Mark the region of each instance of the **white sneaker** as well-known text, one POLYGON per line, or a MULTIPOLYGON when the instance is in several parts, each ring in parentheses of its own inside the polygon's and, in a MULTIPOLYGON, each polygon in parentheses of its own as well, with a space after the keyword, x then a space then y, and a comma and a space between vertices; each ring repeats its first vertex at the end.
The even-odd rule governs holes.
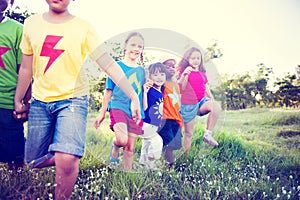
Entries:
POLYGON ((217 141, 216 142, 212 136, 212 133, 210 132, 205 132, 203 139, 203 141, 209 144, 210 145, 215 147, 219 145, 217 141))

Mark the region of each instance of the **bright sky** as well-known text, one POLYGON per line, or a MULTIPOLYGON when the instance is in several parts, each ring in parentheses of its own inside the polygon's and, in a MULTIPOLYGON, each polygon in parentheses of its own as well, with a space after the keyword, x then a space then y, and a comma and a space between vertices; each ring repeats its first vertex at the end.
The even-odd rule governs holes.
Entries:
MULTIPOLYGON (((268 67, 272 67, 277 77, 281 77, 288 72, 294 73, 296 65, 300 65, 300 0, 294 0, 187 0, 183 1, 165 0, 77 0, 71 3, 70 10, 72 13, 85 19, 94 25, 102 38, 106 40, 114 36, 134 29, 149 28, 168 29, 184 35, 199 44, 202 48, 206 48, 214 40, 218 40, 218 45, 223 51, 223 57, 213 61, 220 73, 229 73, 229 74, 255 70, 257 64, 263 63, 268 67)), ((15 0, 15 4, 32 12, 36 12, 40 13, 48 10, 47 3, 43 0, 15 0)))

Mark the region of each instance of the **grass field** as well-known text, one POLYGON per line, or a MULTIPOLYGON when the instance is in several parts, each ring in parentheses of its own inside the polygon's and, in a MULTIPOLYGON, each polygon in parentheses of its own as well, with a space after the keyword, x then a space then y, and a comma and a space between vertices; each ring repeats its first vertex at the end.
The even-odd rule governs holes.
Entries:
MULTIPOLYGON (((91 113, 88 120, 86 154, 81 162, 79 176, 71 199, 212 199, 300 199, 300 109, 251 109, 238 111, 223 111, 220 117, 214 134, 220 145, 216 148, 211 147, 201 141, 206 120, 205 116, 198 119, 195 133, 193 139, 193 145, 191 151, 188 155, 184 155, 181 150, 176 152, 176 164, 170 171, 164 167, 163 160, 159 171, 146 171, 139 167, 137 160, 139 156, 140 140, 138 141, 135 151, 136 161, 134 165, 135 169, 131 172, 124 172, 118 167, 114 168, 108 164, 108 156, 113 135, 108 126, 108 119, 99 130, 95 130, 92 125, 97 114, 91 113)), ((39 169, 30 170, 26 169, 17 172, 8 170, 3 163, 0 167, 0 199, 53 199, 54 186, 54 176, 55 168, 39 169)))

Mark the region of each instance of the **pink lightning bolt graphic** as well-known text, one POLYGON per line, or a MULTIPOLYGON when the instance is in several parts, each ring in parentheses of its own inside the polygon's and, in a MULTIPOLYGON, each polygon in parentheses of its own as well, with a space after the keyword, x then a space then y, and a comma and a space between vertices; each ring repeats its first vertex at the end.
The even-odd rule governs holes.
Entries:
POLYGON ((57 58, 64 52, 64 50, 58 49, 54 49, 54 48, 58 42, 62 39, 63 36, 59 36, 47 35, 44 42, 40 55, 40 56, 44 56, 49 57, 49 60, 46 67, 44 71, 44 75, 46 72, 57 58))
POLYGON ((2 58, 2 54, 3 56, 7 51, 11 50, 11 48, 5 47, 0 46, 0 68, 4 69, 5 71, 6 69, 6 68, 2 58))

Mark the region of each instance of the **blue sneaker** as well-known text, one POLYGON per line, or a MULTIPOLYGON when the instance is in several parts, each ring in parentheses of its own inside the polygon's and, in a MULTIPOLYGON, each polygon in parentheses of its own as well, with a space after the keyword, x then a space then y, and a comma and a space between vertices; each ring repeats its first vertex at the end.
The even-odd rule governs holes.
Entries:
POLYGON ((119 164, 119 153, 118 156, 117 158, 112 157, 112 151, 114 147, 114 143, 111 148, 109 157, 110 163, 115 165, 119 164))

